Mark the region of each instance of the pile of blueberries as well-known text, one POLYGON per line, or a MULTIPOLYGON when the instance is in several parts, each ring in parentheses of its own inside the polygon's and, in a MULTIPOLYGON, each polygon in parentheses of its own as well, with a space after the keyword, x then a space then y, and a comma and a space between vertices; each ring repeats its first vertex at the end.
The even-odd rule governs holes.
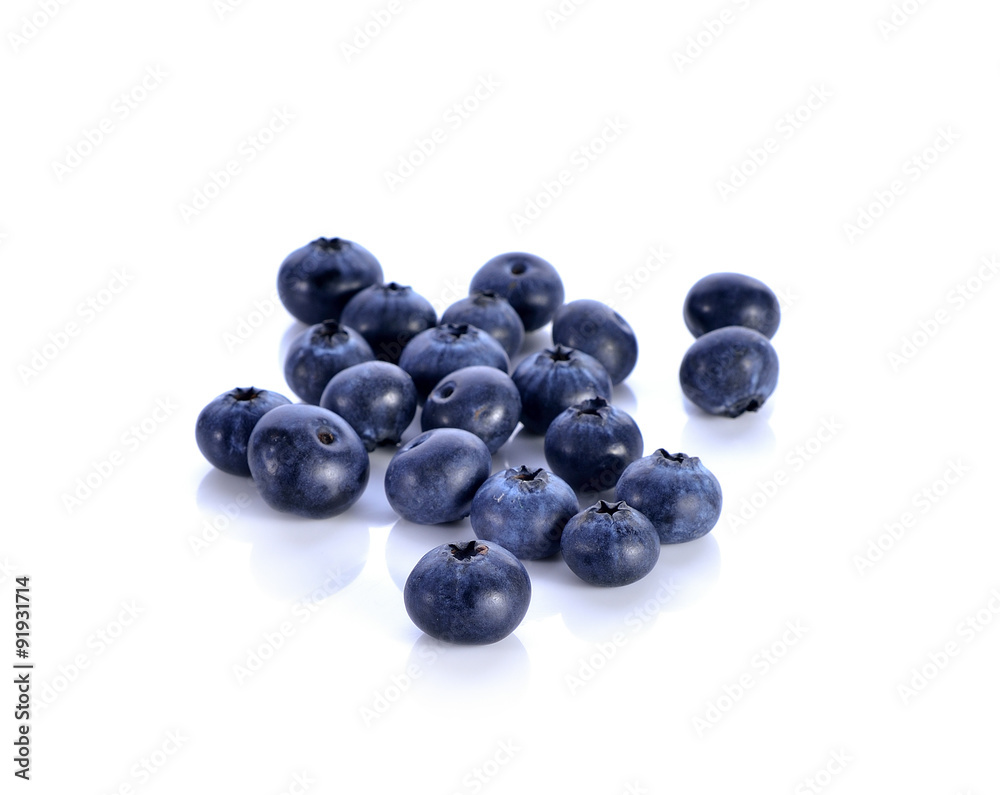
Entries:
MULTIPOLYGON (((383 486, 390 506, 402 519, 421 524, 451 523, 469 516, 476 539, 436 547, 421 558, 404 584, 404 608, 417 627, 433 637, 457 643, 492 644, 516 629, 529 607, 531 584, 522 562, 561 554, 573 573, 596 586, 623 586, 641 579, 656 566, 661 545, 691 541, 711 531, 721 514, 720 482, 697 458, 660 449, 643 458, 644 438, 632 417, 611 403, 612 389, 632 372, 639 350, 632 327, 612 308, 595 300, 564 301, 564 286, 554 266, 535 255, 516 252, 494 257, 473 275, 469 296, 450 305, 439 320, 431 303, 408 286, 384 281, 381 265, 367 249, 348 240, 319 238, 289 254, 278 270, 278 294, 287 311, 309 327, 292 342, 284 362, 285 381, 302 403, 265 389, 237 388, 216 397, 200 412, 196 424, 196 444, 210 464, 232 475, 251 476, 263 500, 274 509, 321 520, 342 513, 359 499, 369 480, 369 453, 378 446, 398 447, 387 467, 383 486), (523 433, 543 435, 546 468, 524 465, 491 474, 492 458, 521 423, 523 433), (511 372, 526 335, 551 323, 553 345, 523 358, 511 372), (419 407, 422 434, 400 444, 419 407), (581 500, 612 491, 614 496, 581 510, 581 500)), ((760 408, 775 388, 779 363, 770 342, 781 318, 777 297, 764 283, 742 274, 716 273, 697 281, 684 300, 684 320, 696 339, 681 361, 680 380, 684 394, 705 412, 732 417, 760 408)))

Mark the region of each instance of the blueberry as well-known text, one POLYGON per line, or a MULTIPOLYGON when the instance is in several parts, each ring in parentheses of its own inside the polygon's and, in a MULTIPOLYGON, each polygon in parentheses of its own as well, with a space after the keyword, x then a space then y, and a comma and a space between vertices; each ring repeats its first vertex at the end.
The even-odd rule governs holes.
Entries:
POLYGON ((251 474, 247 458, 247 446, 253 428, 264 414, 276 407, 289 404, 289 399, 276 392, 250 387, 233 389, 216 397, 202 409, 197 418, 195 431, 196 443, 203 456, 215 467, 229 474, 247 476, 251 474))
POLYGON ((690 457, 682 453, 672 454, 661 448, 653 453, 630 464, 619 480, 615 490, 616 499, 623 500, 650 519, 657 531, 661 542, 669 544, 691 541, 708 533, 718 521, 722 505, 722 494, 719 482, 697 457, 690 457))
POLYGON ((421 332, 437 324, 436 312, 428 300, 414 291, 411 287, 392 282, 386 284, 375 284, 360 291, 348 303, 341 314, 341 322, 355 329, 366 339, 378 360, 398 363, 401 352, 410 340, 421 332))
POLYGON ((510 358, 516 356, 524 342, 525 332, 523 324, 518 314, 504 297, 490 291, 476 291, 469 296, 454 303, 445 310, 441 317, 441 323, 465 323, 478 327, 492 336, 500 343, 510 358))
POLYGON ((404 349, 399 359, 399 365, 411 375, 420 397, 424 399, 441 379, 460 368, 482 365, 499 369, 505 374, 509 372, 510 362, 500 343, 484 331, 466 324, 444 324, 426 330, 415 336, 404 349))
POLYGON ((510 376, 498 369, 486 366, 472 366, 458 369, 441 379, 428 396, 421 415, 421 426, 424 431, 442 427, 461 428, 474 434, 485 442, 491 454, 496 453, 512 434, 520 419, 521 407, 520 395, 510 376))
POLYGON ((610 503, 602 501, 575 515, 565 526, 561 541, 563 558, 575 574, 590 584, 598 586, 622 586, 635 582, 648 574, 654 567, 659 557, 660 543, 656 530, 648 518, 624 502, 610 503))
POLYGON ((482 266, 473 277, 470 287, 470 294, 476 291, 490 291, 507 299, 521 319, 526 332, 537 330, 549 322, 564 299, 564 287, 556 270, 549 262, 534 255, 520 252, 510 252, 495 257, 482 266))
POLYGON ((396 365, 379 361, 368 361, 344 369, 331 378, 322 393, 319 405, 343 417, 357 433, 369 452, 379 445, 396 445, 416 414, 418 399, 416 389, 409 374, 396 365))
POLYGON ((249 441, 248 458, 252 475, 263 500, 274 509, 310 518, 328 518, 344 511, 360 498, 367 484, 369 475, 369 457, 362 442, 346 420, 324 408, 303 404, 295 404, 278 407, 267 413, 256 425, 249 441))
POLYGON ((759 332, 769 339, 773 337, 780 323, 780 304, 774 292, 762 282, 752 277, 736 273, 723 272, 705 276, 693 285, 686 296, 683 307, 684 322, 695 337, 699 337, 710 331, 727 326, 743 326, 759 332))
POLYGON ((680 384, 685 395, 695 404, 708 413, 736 417, 747 411, 756 412, 772 393, 776 385, 778 376, 778 361, 776 353, 767 338, 758 332, 741 326, 728 326, 707 333, 695 340, 683 357, 680 369, 680 384))
POLYGON ((420 559, 406 580, 403 591, 404 606, 409 617, 417 627, 428 635, 439 640, 459 644, 490 644, 501 640, 513 632, 525 616, 530 603, 531 590, 530 579, 522 563, 510 552, 491 542, 475 540, 464 543, 444 544, 433 549, 420 559))
POLYGON ((289 313, 302 322, 311 325, 327 319, 338 319, 344 307, 351 297, 364 288, 383 281, 383 272, 378 260, 367 250, 354 242, 338 238, 319 238, 288 255, 279 268, 277 282, 279 298, 289 313))
POLYGON ((567 522, 579 512, 579 502, 573 489, 562 479, 544 469, 521 466, 500 471, 490 477, 478 490, 473 500, 470 518, 473 530, 479 538, 499 544, 521 560, 535 560, 547 558, 559 551, 561 535, 567 522))
POLYGON ((511 377, 521 394, 522 406, 521 420, 527 433, 544 434, 552 420, 565 409, 588 398, 596 397, 611 398, 612 387, 611 380, 603 365, 591 356, 578 350, 558 345, 530 355, 520 362, 511 377))
POLYGON ((607 305, 595 300, 581 299, 562 305, 553 318, 552 337, 555 343, 578 349, 593 356, 606 368, 614 385, 622 382, 633 370, 637 360, 638 352, 637 340, 631 326, 615 311, 607 305))
POLYGON ((632 417, 622 410, 610 405, 605 399, 599 397, 586 400, 563 411, 552 421, 545 435, 544 454, 549 467, 575 489, 586 492, 602 491, 613 488, 626 467, 643 455, 643 439, 640 430, 632 417))
POLYGON ((441 428, 425 432, 403 445, 389 462, 384 481, 386 497, 393 510, 404 519, 419 524, 436 524, 456 521, 469 515, 473 498, 477 490, 489 476, 492 459, 486 444, 474 434, 461 429, 441 428))
POLYGON ((355 330, 332 319, 309 327, 292 342, 286 355, 284 366, 285 379, 295 394, 308 404, 319 404, 322 393, 329 380, 341 370, 356 364, 374 359, 374 354, 365 339, 355 330))

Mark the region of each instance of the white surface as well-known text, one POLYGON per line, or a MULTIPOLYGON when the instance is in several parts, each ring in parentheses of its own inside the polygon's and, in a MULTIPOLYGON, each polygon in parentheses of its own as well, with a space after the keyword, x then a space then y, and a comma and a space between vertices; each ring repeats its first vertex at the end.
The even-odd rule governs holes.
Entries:
MULTIPOLYGON (((1000 608, 995 499, 997 278, 961 304, 955 286, 973 280, 984 256, 998 255, 998 5, 981 0, 900 4, 916 10, 896 32, 879 32, 894 6, 887 2, 584 3, 554 28, 545 15, 558 4, 401 1, 389 24, 350 61, 341 48, 383 3, 240 3, 222 17, 210 0, 157 7, 125 2, 66 3, 30 41, 10 39, 44 3, 15 0, 3 9, 0 251, 5 273, 5 495, 1 635, 5 665, 13 664, 13 575, 32 576, 33 786, 44 793, 291 792, 808 792, 810 777, 827 792, 986 793, 1000 789, 995 759, 1000 608), (534 601, 517 634, 491 648, 439 648, 422 637, 405 616, 399 587, 426 548, 471 534, 467 526, 429 528, 397 523, 379 487, 390 453, 374 454, 370 489, 352 511, 330 522, 297 521, 268 511, 247 481, 212 472, 193 444, 194 417, 215 394, 249 383, 285 391, 279 354, 295 326, 274 300, 275 269, 286 254, 319 235, 355 239, 380 258, 388 278, 411 284, 442 308, 463 293, 474 270, 498 252, 522 249, 547 257, 563 274, 568 297, 611 300, 638 331, 641 362, 617 398, 635 413, 650 452, 660 446, 700 456, 723 483, 724 518, 705 540, 666 550, 650 578, 620 591, 585 588, 559 561, 530 564, 534 601), (783 367, 777 392, 760 414, 733 421, 695 414, 682 401, 675 373, 690 338, 679 313, 685 291, 702 274, 737 269, 761 278, 787 297, 776 345, 783 367), (904 190, 880 219, 852 243, 843 226, 896 179, 904 190), (726 202, 716 183, 772 137, 771 156, 726 202), (180 207, 233 159, 240 171, 200 214, 184 219, 180 207), (442 144, 394 191, 384 176, 438 127, 442 144), (106 117, 112 125, 92 154, 60 180, 52 167, 106 117), (907 512, 916 520, 875 565, 859 573, 856 558, 907 512), (956 652, 928 686, 905 702, 897 687, 944 648, 956 652), (535 221, 519 229, 512 217, 564 170, 570 179, 535 221), (62 497, 113 453, 121 464, 72 511, 62 497), (724 32, 683 70, 673 56, 725 10, 724 32), (78 332, 35 377, 19 369, 70 322, 78 332), (906 164, 944 130, 959 135, 925 172, 906 164), (938 312, 938 330, 902 366, 889 359, 938 312), (80 307, 123 270, 127 283, 97 315, 80 307), (293 117, 252 160, 249 140, 278 113, 293 117), (248 679, 236 668, 283 635, 279 649, 248 679), (783 116, 811 98, 817 108, 792 136, 783 116), (919 497, 955 464, 967 469, 930 502, 919 497), (578 151, 602 131, 618 136, 594 162, 578 151), (203 550, 191 544, 229 511, 234 517, 203 550), (150 92, 130 110, 118 99, 145 79, 150 92), (479 87, 479 107, 464 120, 453 109, 479 87), (733 527, 744 500, 761 505, 745 526, 733 527), (729 709, 709 728, 698 725, 712 703, 729 709), (771 664, 758 655, 773 644, 784 655, 771 664)), ((540 462, 540 441, 516 440, 495 463, 540 462)), ((8 759, 16 727, 9 710, 2 729, 8 759)))

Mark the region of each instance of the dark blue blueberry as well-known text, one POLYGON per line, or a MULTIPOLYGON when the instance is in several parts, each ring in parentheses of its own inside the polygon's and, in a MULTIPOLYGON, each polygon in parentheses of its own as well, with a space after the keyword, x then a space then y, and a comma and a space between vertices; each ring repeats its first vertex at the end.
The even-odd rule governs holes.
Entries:
POLYGON ((410 618, 417 627, 428 635, 442 641, 460 644, 490 644, 501 640, 513 632, 523 619, 530 604, 531 586, 527 571, 514 555, 493 542, 474 540, 468 542, 442 545, 431 550, 420 559, 406 580, 403 591, 404 606, 410 618))
POLYGON ((393 510, 404 519, 419 524, 436 524, 456 521, 469 515, 473 498, 477 490, 489 476, 492 461, 490 453, 484 442, 472 433, 461 429, 441 428, 425 432, 403 445, 389 462, 384 481, 386 497, 393 510))
POLYGON ((279 268, 277 283, 279 298, 289 313, 302 322, 311 325, 327 319, 338 319, 344 307, 353 295, 370 285, 383 282, 383 272, 378 260, 368 251, 356 243, 338 238, 320 238, 289 254, 279 268))
POLYGON ((326 320, 307 329, 292 342, 286 355, 284 366, 285 379, 295 394, 307 403, 318 405, 324 389, 331 378, 343 369, 359 363, 373 360, 374 356, 370 346, 357 331, 334 320, 326 320))
POLYGON ((649 518, 658 532, 661 543, 673 544, 694 540, 708 533, 718 521, 722 505, 722 494, 719 480, 695 457, 689 457, 682 453, 672 454, 661 448, 653 453, 630 464, 617 483, 615 495, 649 518))
POLYGON ((758 332, 741 326, 729 326, 708 332, 694 341, 683 357, 679 375, 683 393, 698 407, 711 414, 736 417, 747 411, 756 412, 772 393, 777 382, 779 368, 777 354, 766 337, 758 332))
POLYGON ((366 339, 373 351, 376 359, 396 364, 404 348, 413 337, 437 324, 436 312, 428 300, 408 287, 391 282, 387 284, 376 284, 362 290, 349 301, 341 314, 341 322, 355 329, 366 339))
POLYGON ((505 374, 509 372, 510 362, 500 343, 484 331, 466 324, 444 324, 424 331, 414 337, 406 346, 399 359, 399 365, 411 375, 420 398, 424 399, 441 379, 458 369, 479 365, 497 368, 505 374))
POLYGON ((250 387, 233 389, 216 397, 202 409, 197 418, 195 432, 197 445, 204 456, 213 466, 229 474, 247 476, 251 474, 247 458, 247 447, 252 430, 262 416, 273 408, 290 403, 289 399, 276 392, 250 387))
POLYGON ((558 345, 530 355, 520 362, 511 377, 521 394, 522 406, 521 420, 527 433, 544 434, 552 420, 565 409, 588 398, 601 397, 610 400, 612 389, 611 379, 604 367, 590 355, 574 349, 558 345))
POLYGON ((343 417, 358 434, 369 452, 379 445, 396 445, 415 416, 418 402, 418 396, 411 377, 397 365, 378 361, 368 361, 344 369, 331 378, 321 396, 319 405, 343 417))
POLYGON ((504 470, 494 474, 480 487, 473 500, 470 518, 473 530, 479 538, 497 543, 522 560, 535 560, 547 558, 559 551, 562 532, 567 522, 579 512, 579 503, 574 491, 565 481, 544 469, 522 466, 504 470))
POLYGON ((610 405, 605 399, 599 397, 586 400, 563 411, 552 421, 545 435, 544 454, 549 467, 575 489, 585 492, 595 492, 611 489, 628 466, 643 455, 643 439, 640 430, 632 417, 622 410, 610 405))
POLYGON ((473 277, 470 287, 470 295, 477 291, 489 291, 506 298, 519 316, 527 333, 539 329, 551 320, 564 299, 564 287, 556 269, 547 261, 531 254, 519 252, 510 252, 495 257, 482 266, 473 277))
POLYGON ((258 422, 251 435, 248 450, 248 459, 255 484, 264 501, 274 509, 310 518, 328 518, 344 511, 360 498, 367 484, 369 476, 369 457, 362 442, 346 420, 326 409, 305 404, 280 406, 269 412, 258 422))
POLYGON ((445 310, 441 317, 441 323, 465 323, 478 327, 492 336, 501 344, 510 358, 516 356, 523 344, 525 333, 523 324, 518 314, 504 297, 490 291, 476 291, 469 296, 454 303, 445 310))
POLYGON ((660 542, 656 530, 648 518, 624 502, 610 503, 602 501, 575 515, 565 526, 561 541, 563 558, 575 574, 590 584, 598 586, 623 586, 637 581, 645 576, 654 568, 660 554, 660 542))
POLYGON ((428 396, 421 415, 421 426, 424 431, 442 427, 461 428, 474 434, 485 442, 491 454, 496 453, 512 434, 520 419, 521 409, 520 395, 510 376, 498 369, 487 366, 472 366, 458 369, 441 379, 428 396))
POLYGON ((582 299, 561 305, 553 320, 552 335, 554 343, 577 349, 589 354, 598 360, 605 367, 614 385, 622 382, 633 370, 637 360, 638 352, 637 340, 631 327, 617 312, 607 305, 595 300, 582 299))
POLYGON ((705 276, 693 285, 686 296, 683 307, 684 322, 695 337, 699 337, 710 331, 727 326, 743 326, 757 331, 768 338, 773 337, 780 323, 780 305, 776 295, 766 284, 752 277, 736 273, 723 272, 705 276))

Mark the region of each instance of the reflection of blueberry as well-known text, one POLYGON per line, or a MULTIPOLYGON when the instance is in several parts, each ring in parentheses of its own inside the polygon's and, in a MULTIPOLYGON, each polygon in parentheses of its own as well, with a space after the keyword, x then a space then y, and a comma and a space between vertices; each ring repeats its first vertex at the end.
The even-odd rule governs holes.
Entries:
POLYGON ((421 434, 402 446, 388 464, 384 481, 385 493, 391 507, 401 517, 417 524, 436 524, 456 521, 469 515, 473 498, 477 490, 489 476, 492 461, 490 453, 484 442, 472 433, 461 429, 439 428, 421 434))
POLYGON ((777 354, 767 338, 758 332, 741 326, 729 326, 708 332, 694 341, 683 357, 680 369, 680 384, 685 395, 695 404, 708 413, 736 417, 747 411, 756 412, 772 393, 777 382, 779 368, 777 354))
POLYGON ((635 582, 648 574, 654 567, 659 557, 660 543, 657 533, 649 519, 623 502, 609 503, 602 500, 571 518, 562 532, 561 547, 563 558, 575 574, 590 584, 600 586, 622 586, 635 582))
POLYGON ((491 291, 476 291, 469 296, 454 303, 445 310, 441 317, 441 323, 466 323, 480 328, 495 338, 503 347, 509 357, 513 358, 519 351, 523 343, 525 334, 523 323, 517 313, 505 298, 491 291))
POLYGON ((247 446, 252 430, 262 416, 273 408, 291 403, 286 397, 276 392, 251 387, 247 388, 236 388, 218 396, 203 408, 197 417, 195 432, 197 445, 204 456, 213 466, 229 474, 247 476, 251 474, 247 458, 247 446))
POLYGON ((510 436, 519 422, 521 410, 520 394, 510 377, 499 369, 487 366, 472 366, 458 369, 441 379, 428 396, 421 414, 421 426, 423 431, 443 427, 461 428, 475 434, 485 442, 491 454, 497 452, 510 436))
POLYGON ((661 448, 653 453, 630 464, 619 480, 615 490, 616 499, 623 500, 649 518, 656 528, 662 543, 670 544, 691 541, 708 533, 716 524, 721 513, 722 494, 719 482, 697 457, 690 457, 682 453, 672 454, 661 448))
POLYGON ((508 551, 492 542, 474 540, 455 544, 444 544, 433 549, 420 559, 408 577, 403 592, 405 610, 415 625, 425 633, 439 640, 461 644, 487 644, 497 642, 510 634, 520 624, 530 604, 531 586, 527 572, 519 560, 508 551))
POLYGON ((493 475, 480 487, 473 500, 470 518, 473 530, 479 538, 497 543, 522 560, 536 560, 550 557, 559 551, 560 540, 564 526, 579 510, 579 503, 573 489, 560 478, 542 469, 522 466, 504 470, 493 475))
POLYGON ((711 274, 702 278, 691 287, 684 301, 683 312, 685 324, 696 338, 710 331, 727 326, 742 326, 756 330, 768 338, 773 337, 780 323, 780 304, 774 292, 760 280, 742 274, 726 272, 711 274))
POLYGON ((343 417, 357 432, 369 452, 379 445, 398 445, 403 433, 415 416, 418 398, 411 377, 397 365, 379 361, 368 361, 344 369, 331 378, 322 393, 319 405, 343 417))
POLYGON ((399 365, 410 374, 421 398, 425 398, 438 382, 447 375, 461 368, 482 365, 497 368, 505 374, 509 371, 509 358, 498 341, 484 331, 467 324, 444 324, 426 330, 415 336, 406 346, 399 359, 399 365))
POLYGON ((328 381, 336 374, 347 367, 374 359, 371 349, 363 337, 356 331, 333 320, 326 320, 307 329, 293 341, 286 355, 284 366, 285 379, 295 394, 307 403, 317 405, 328 381))
POLYGON ((304 323, 311 325, 327 319, 339 319, 342 310, 351 297, 368 286, 382 282, 383 272, 377 259, 368 251, 356 243, 338 238, 320 238, 289 254, 279 268, 277 283, 279 298, 289 313, 304 323))
POLYGON ((545 434, 544 452, 549 468, 575 489, 586 492, 604 491, 613 488, 619 477, 631 463, 643 455, 643 439, 640 430, 631 416, 600 397, 586 400, 563 411, 553 420, 545 434))
POLYGON ((601 397, 610 400, 612 389, 611 379, 603 366, 591 356, 578 350, 558 345, 527 356, 516 368, 512 377, 521 395, 522 403, 521 419, 527 433, 544 434, 552 420, 565 409, 588 398, 601 397))
POLYGON ((248 456, 251 472, 259 492, 266 503, 274 509, 311 518, 328 518, 344 511, 360 498, 367 484, 369 475, 369 458, 364 446, 356 433, 343 418, 321 407, 304 404, 279 406, 267 413, 257 424, 250 438, 248 456))
POLYGON ((375 284, 360 291, 348 303, 341 314, 341 322, 357 331, 364 337, 371 347, 376 359, 393 363, 398 363, 401 352, 410 340, 421 332, 437 324, 436 312, 430 302, 410 287, 391 282, 387 284, 375 284))
POLYGON ((564 287, 556 269, 547 261, 529 253, 510 252, 495 257, 482 266, 474 275, 470 287, 470 294, 476 291, 490 291, 507 299, 522 320, 526 332, 537 330, 549 322, 564 299, 564 287))
POLYGON ((631 326, 615 311, 609 306, 596 300, 581 299, 562 305, 553 319, 552 336, 555 343, 578 349, 596 358, 607 370, 614 384, 620 383, 631 373, 637 361, 638 349, 636 338, 631 326))

